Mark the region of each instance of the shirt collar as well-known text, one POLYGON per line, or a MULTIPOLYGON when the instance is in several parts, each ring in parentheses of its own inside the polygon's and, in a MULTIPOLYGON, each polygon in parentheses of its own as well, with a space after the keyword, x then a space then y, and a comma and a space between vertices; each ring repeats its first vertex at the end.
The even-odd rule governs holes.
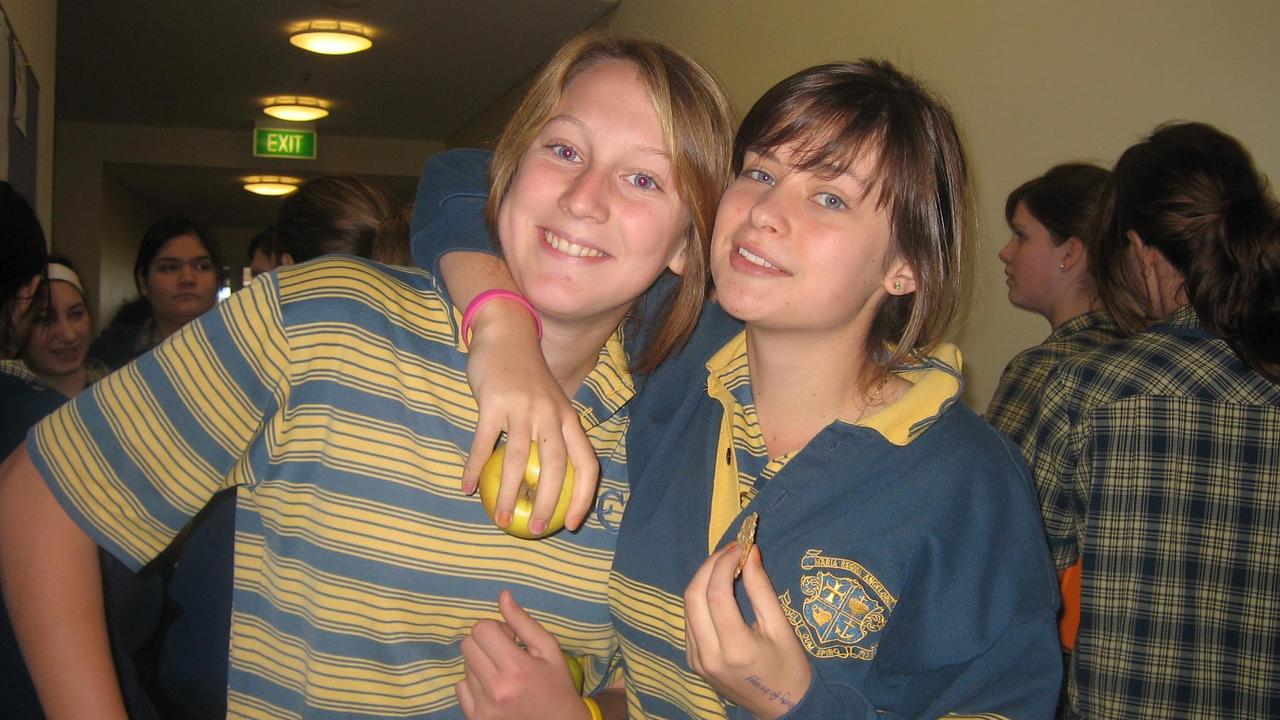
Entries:
POLYGON ((1064 337, 1086 329, 1097 327, 1111 327, 1115 325, 1108 313, 1102 310, 1096 310, 1081 314, 1066 321, 1053 330, 1050 337, 1064 337))
POLYGON ((629 369, 629 359, 624 347, 623 331, 621 327, 608 338, 598 354, 596 365, 586 377, 573 398, 573 403, 585 428, 591 428, 616 414, 635 394, 634 381, 629 369))
MULTIPOLYGON (((954 344, 945 343, 938 346, 932 354, 909 366, 902 367, 894 371, 897 376, 911 383, 911 387, 890 405, 859 421, 856 425, 871 429, 895 445, 905 446, 918 436, 959 399, 963 384, 961 352, 954 344)), ((707 390, 709 394, 724 403, 727 411, 733 411, 733 403, 750 402, 750 379, 747 358, 746 332, 744 330, 714 355, 706 364, 709 373, 707 390)))
POLYGON ((43 388, 47 387, 41 378, 37 375, 20 359, 6 359, 0 361, 0 373, 14 377, 23 381, 31 385, 43 388))

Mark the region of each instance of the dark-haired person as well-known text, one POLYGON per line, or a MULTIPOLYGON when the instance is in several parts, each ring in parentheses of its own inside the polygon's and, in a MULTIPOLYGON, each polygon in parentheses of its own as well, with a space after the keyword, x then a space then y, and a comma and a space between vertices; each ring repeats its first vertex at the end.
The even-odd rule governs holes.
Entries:
POLYGON ((155 346, 192 320, 213 308, 216 303, 221 269, 218 248, 212 237, 189 218, 179 214, 160 219, 145 232, 134 264, 134 279, 140 294, 150 305, 152 316, 140 325, 113 327, 104 332, 91 346, 89 355, 115 370, 155 346))
POLYGON ((1059 570, 1082 560, 1079 630, 1068 670, 1067 696, 1072 714, 1089 718, 1195 718, 1199 720, 1280 717, 1280 404, 1280 234, 1275 201, 1244 147, 1235 139, 1204 123, 1165 124, 1123 153, 1114 168, 1090 250, 1092 271, 1101 299, 1122 327, 1137 334, 1062 362, 1049 376, 1035 429, 1022 447, 1031 459, 1051 551, 1059 570))
MULTIPOLYGON (((0 359, 14 358, 22 352, 28 339, 33 315, 47 303, 48 287, 44 281, 47 270, 47 247, 45 237, 35 213, 25 198, 7 182, 0 181, 0 359)), ((0 453, 6 454, 19 444, 31 424, 62 403, 59 394, 46 388, 41 393, 29 394, 29 378, 0 373, 0 402, 4 412, 0 413, 0 453)))
MULTIPOLYGON (((708 306, 688 351, 655 370, 637 401, 627 440, 632 489, 614 558, 610 605, 622 648, 629 712, 646 717, 825 718, 1051 717, 1062 673, 1055 632, 1057 596, 1026 466, 1014 446, 960 403, 960 357, 956 347, 940 342, 954 313, 970 239, 966 164, 951 113, 915 81, 882 61, 863 61, 811 67, 770 88, 745 116, 734 145, 735 178, 720 200, 709 258, 719 304, 708 306), (729 342, 702 356, 704 335, 734 323, 725 313, 746 323, 729 342), (754 548, 745 559, 734 539, 750 516, 759 517, 754 548)), ((554 656, 554 646, 509 593, 499 599, 508 630, 491 621, 478 624, 464 647, 470 677, 458 693, 485 700, 472 718, 536 717, 555 694, 567 711, 575 699, 536 673, 537 659, 554 656)), ((526 358, 528 350, 504 343, 496 359, 526 358)))
POLYGON ((1021 444, 1036 414, 1044 380, 1052 368, 1065 357, 1102 346, 1120 336, 1120 330, 1102 307, 1090 277, 1086 238, 1109 172, 1094 165, 1079 163, 1060 164, 1015 189, 1006 199, 1005 214, 1012 235, 998 255, 1004 265, 1009 300, 1014 306, 1043 316, 1050 324, 1053 332, 1041 344, 1018 353, 1007 365, 985 414, 986 420, 1016 443, 1021 444))
MULTIPOLYGON (((47 255, 46 240, 35 213, 22 195, 7 182, 0 181, 0 360, 10 360, 22 352, 28 340, 32 319, 47 301, 48 288, 45 282, 47 255)), ((22 363, 0 361, 0 453, 5 456, 21 443, 31 425, 58 407, 65 400, 59 392, 41 383, 22 363)), ((7 615, 0 603, 0 649, 0 705, 5 716, 23 720, 42 717, 38 700, 7 615)))
POLYGON ((251 239, 247 249, 248 266, 251 276, 255 277, 263 273, 273 270, 278 265, 276 246, 276 231, 274 226, 267 228, 256 234, 251 239))
POLYGON ((106 367, 86 359, 92 333, 92 321, 87 307, 84 288, 78 275, 67 258, 56 256, 50 258, 48 265, 49 301, 34 316, 29 338, 21 354, 22 363, 44 385, 57 391, 65 398, 73 397, 104 375, 106 367))

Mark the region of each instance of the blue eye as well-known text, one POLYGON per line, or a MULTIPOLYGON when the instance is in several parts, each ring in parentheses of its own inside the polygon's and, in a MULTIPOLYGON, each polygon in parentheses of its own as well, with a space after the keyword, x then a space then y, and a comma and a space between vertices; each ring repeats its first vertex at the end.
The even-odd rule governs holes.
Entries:
POLYGON ((774 184, 774 178, 765 171, 757 169, 747 169, 743 171, 742 175, 752 180, 770 185, 774 184))
POLYGON ((847 204, 839 196, 829 193, 818 193, 815 197, 815 201, 827 209, 835 210, 839 210, 847 208, 847 204))
POLYGON ((638 189, 646 191, 655 191, 661 189, 654 177, 642 172, 625 175, 625 179, 638 189))
POLYGON ((557 157, 562 160, 572 162, 579 160, 580 156, 576 150, 571 146, 563 144, 553 144, 548 147, 557 157))

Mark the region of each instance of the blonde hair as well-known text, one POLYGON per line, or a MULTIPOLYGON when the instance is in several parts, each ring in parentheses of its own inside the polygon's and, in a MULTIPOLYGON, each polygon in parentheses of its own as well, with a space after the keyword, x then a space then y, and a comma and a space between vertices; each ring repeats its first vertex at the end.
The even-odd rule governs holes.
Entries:
POLYGON ((656 325, 634 368, 641 373, 653 370, 671 351, 683 345, 695 326, 709 285, 709 244, 718 202, 731 177, 729 162, 734 121, 730 101, 717 79, 696 61, 662 43, 587 33, 569 40, 543 67, 498 140, 490 169, 492 181, 487 211, 490 227, 497 227, 496 215, 525 152, 550 118, 570 82, 582 72, 610 60, 624 61, 635 67, 644 82, 660 122, 675 175, 674 190, 689 208, 691 220, 684 239, 685 267, 664 308, 656 316, 656 325))

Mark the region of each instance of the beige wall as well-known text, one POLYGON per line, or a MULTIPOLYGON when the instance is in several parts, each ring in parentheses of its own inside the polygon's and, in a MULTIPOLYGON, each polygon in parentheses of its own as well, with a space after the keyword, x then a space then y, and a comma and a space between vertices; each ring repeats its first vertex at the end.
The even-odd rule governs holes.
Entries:
POLYGON ((115 268, 115 272, 96 274, 96 284, 88 286, 88 290, 96 296, 98 304, 93 316, 97 327, 105 328, 121 305, 139 295, 131 272, 140 239, 149 225, 159 218, 161 213, 109 175, 103 175, 101 191, 101 219, 95 235, 84 237, 88 242, 69 243, 62 237, 62 244, 72 246, 77 254, 72 258, 81 269, 88 262, 100 267, 115 268))
POLYGON ((50 237, 53 201, 54 107, 55 88, 57 0, 1 0, 0 5, 8 18, 12 31, 21 44, 40 87, 40 96, 38 112, 37 169, 37 196, 35 209, 46 234, 50 237))
POLYGON ((1099 2, 936 0, 778 2, 774 0, 624 0, 611 20, 614 30, 651 34, 697 55, 722 77, 742 113, 766 88, 792 71, 821 62, 870 55, 887 57, 924 80, 949 99, 961 122, 976 181, 980 244, 975 289, 968 320, 957 337, 966 357, 967 403, 983 411, 1006 361, 1018 350, 1040 341, 1050 328, 1041 317, 1011 308, 1006 301, 1001 266, 994 255, 1007 238, 1002 206, 1007 191, 1059 161, 1090 158, 1110 165, 1121 150, 1161 120, 1192 119, 1213 123, 1242 139, 1264 171, 1280 172, 1280 94, 1275 91, 1280 61, 1280 4, 1269 0, 1099 2))
MULTIPOLYGON (((1213 123, 1243 139, 1264 171, 1280 172, 1280 94, 1275 91, 1280 59, 1280 4, 1271 0, 1098 2, 943 0, 813 0, 804 3, 773 0, 623 0, 607 22, 611 29, 663 39, 699 57, 721 76, 742 114, 763 91, 789 73, 820 62, 866 56, 884 56, 928 83, 949 100, 960 119, 975 177, 979 225, 975 293, 957 338, 966 356, 967 403, 983 411, 1006 361, 1017 351, 1040 341, 1050 329, 1041 317, 1013 309, 1006 302, 1001 265, 994 255, 1007 238, 1002 205, 1008 190, 1060 161, 1091 158, 1109 166, 1120 151, 1157 123, 1169 119, 1194 119, 1213 123)), ((484 138, 492 128, 473 127, 459 138, 484 138)), ((477 123, 495 121, 482 114, 477 123)))

